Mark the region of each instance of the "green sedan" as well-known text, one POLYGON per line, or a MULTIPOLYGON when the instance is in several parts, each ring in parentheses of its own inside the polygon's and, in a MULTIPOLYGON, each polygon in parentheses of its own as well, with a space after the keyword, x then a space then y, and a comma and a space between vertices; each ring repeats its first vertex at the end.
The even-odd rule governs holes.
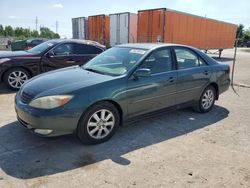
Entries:
POLYGON ((102 53, 82 66, 74 66, 46 73, 33 78, 25 83, 16 95, 15 102, 15 107, 18 121, 26 128, 38 135, 46 137, 76 133, 77 135, 84 144, 96 144, 104 142, 111 138, 114 134, 117 128, 127 122, 163 111, 183 107, 191 106, 197 111, 203 113, 209 112, 213 107, 215 100, 218 100, 220 94, 228 89, 230 84, 230 67, 225 64, 220 64, 199 50, 191 47, 173 44, 124 44, 112 48, 102 53))

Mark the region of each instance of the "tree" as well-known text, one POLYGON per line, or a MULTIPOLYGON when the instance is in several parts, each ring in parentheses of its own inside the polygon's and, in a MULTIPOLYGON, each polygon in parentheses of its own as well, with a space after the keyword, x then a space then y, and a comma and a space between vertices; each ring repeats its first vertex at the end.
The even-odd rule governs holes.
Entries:
POLYGON ((242 39, 244 30, 244 25, 243 24, 239 24, 237 30, 237 38, 238 38, 242 39))
POLYGON ((4 28, 1 24, 0 26, 0 36, 13 37, 14 37, 21 40, 26 39, 31 37, 38 38, 46 38, 50 39, 55 38, 60 38, 60 35, 56 33, 55 33, 48 28, 46 27, 42 27, 40 30, 40 35, 38 31, 34 30, 26 29, 28 28, 17 27, 13 29, 11 26, 7 26, 4 28))
POLYGON ((45 38, 53 39, 54 38, 60 38, 59 34, 55 33, 48 28, 46 27, 42 27, 40 30, 40 37, 45 38))
POLYGON ((4 34, 4 29, 2 25, 0 23, 0 36, 3 36, 4 34))
POLYGON ((243 36, 243 42, 245 42, 245 43, 249 41, 250 41, 250 27, 248 30, 244 31, 243 36))
POLYGON ((14 31, 12 27, 10 26, 6 26, 4 32, 4 36, 14 36, 14 31))
POLYGON ((60 38, 60 35, 57 33, 55 33, 54 36, 55 39, 60 38))
POLYGON ((34 30, 32 31, 31 32, 31 37, 35 37, 35 38, 39 37, 39 35, 38 31, 34 30))

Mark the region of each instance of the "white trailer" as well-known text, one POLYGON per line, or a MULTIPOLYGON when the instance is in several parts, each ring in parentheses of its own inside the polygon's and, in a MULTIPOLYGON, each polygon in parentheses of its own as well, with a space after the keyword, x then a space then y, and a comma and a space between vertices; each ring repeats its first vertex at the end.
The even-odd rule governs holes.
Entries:
POLYGON ((122 13, 110 14, 110 46, 113 46, 118 44, 129 43, 133 43, 137 42, 137 14, 126 12, 124 13, 122 13))
POLYGON ((77 18, 72 18, 72 31, 73 39, 88 39, 88 30, 87 26, 88 26, 87 22, 87 18, 83 17, 79 17, 77 18))

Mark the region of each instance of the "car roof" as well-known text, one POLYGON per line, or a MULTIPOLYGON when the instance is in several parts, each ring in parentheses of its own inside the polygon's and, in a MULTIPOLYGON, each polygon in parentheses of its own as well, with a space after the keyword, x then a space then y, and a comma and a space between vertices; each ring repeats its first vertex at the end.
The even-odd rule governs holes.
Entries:
POLYGON ((77 39, 53 39, 48 41, 51 41, 49 42, 58 43, 72 42, 75 43, 84 44, 96 46, 102 48, 106 48, 105 46, 100 44, 100 43, 93 41, 89 40, 77 39))
POLYGON ((117 45, 117 47, 124 47, 133 48, 146 49, 148 50, 157 48, 162 47, 175 46, 179 46, 192 48, 192 47, 185 45, 170 43, 129 43, 125 44, 117 45))

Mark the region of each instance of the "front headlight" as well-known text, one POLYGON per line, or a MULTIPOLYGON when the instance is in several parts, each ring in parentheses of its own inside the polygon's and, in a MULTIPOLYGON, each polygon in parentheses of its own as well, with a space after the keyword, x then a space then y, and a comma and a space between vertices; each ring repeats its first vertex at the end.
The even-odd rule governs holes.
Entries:
POLYGON ((44 109, 50 109, 58 107, 63 105, 70 101, 73 97, 72 95, 56 95, 52 96, 47 96, 38 98, 30 102, 29 105, 30 106, 37 108, 44 109))

